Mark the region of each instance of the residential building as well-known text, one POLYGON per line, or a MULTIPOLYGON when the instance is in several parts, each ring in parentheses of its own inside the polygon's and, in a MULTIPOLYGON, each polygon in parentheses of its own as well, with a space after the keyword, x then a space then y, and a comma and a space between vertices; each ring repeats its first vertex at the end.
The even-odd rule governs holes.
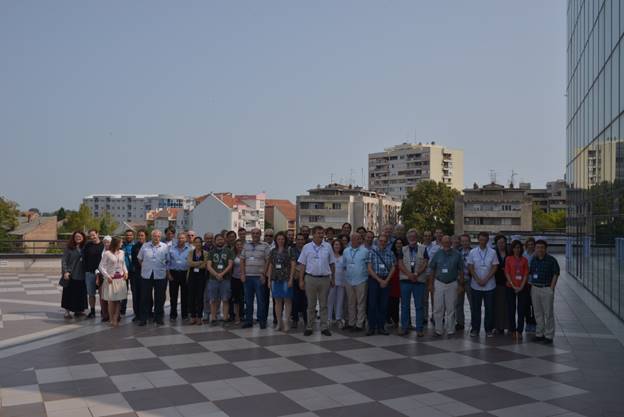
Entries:
POLYGON ((98 217, 107 212, 111 214, 114 219, 119 222, 125 221, 141 223, 145 222, 147 211, 156 210, 166 208, 178 208, 190 210, 195 206, 195 200, 191 197, 179 195, 159 194, 98 194, 96 195, 90 195, 83 198, 83 204, 89 207, 94 216, 98 217))
POLYGON ((265 209, 265 221, 270 224, 275 231, 296 230, 296 206, 288 200, 272 199, 267 199, 265 209))
POLYGON ((370 190, 395 197, 402 201, 407 195, 408 191, 412 190, 420 181, 431 180, 444 183, 454 189, 461 191, 464 187, 463 167, 463 150, 446 148, 433 142, 413 144, 405 143, 388 148, 381 152, 368 154, 368 181, 370 190))
POLYGON ((395 224, 399 222, 399 213, 401 206, 401 202, 393 197, 349 185, 343 185, 334 183, 323 187, 318 186, 314 189, 308 190, 308 195, 297 196, 297 227, 320 225, 324 227, 340 228, 345 221, 351 223, 354 229, 359 226, 363 226, 378 233, 383 224, 395 224))
POLYGON ((7 234, 19 241, 41 241, 39 242, 21 242, 20 244, 24 253, 35 254, 45 253, 49 247, 50 241, 54 241, 58 239, 57 228, 57 216, 41 216, 37 213, 29 212, 24 216, 18 217, 18 226, 7 234))
POLYGON ((528 195, 532 197, 533 204, 537 206, 545 212, 549 213, 553 211, 562 210, 566 210, 567 206, 567 185, 565 180, 559 179, 559 180, 547 182, 546 188, 532 189, 530 183, 520 183, 518 188, 525 190, 528 195))
POLYGON ((474 237, 481 231, 486 231, 492 233, 503 231, 511 232, 516 231, 532 231, 532 199, 525 190, 517 188, 507 188, 502 185, 492 183, 479 188, 475 185, 474 189, 467 189, 455 198, 455 235, 467 233, 474 237))
POLYGON ((265 205, 266 195, 262 193, 255 195, 236 196, 231 193, 210 193, 196 198, 196 206, 189 214, 189 224, 188 228, 192 228, 196 233, 201 234, 208 232, 219 232, 223 230, 238 230, 239 226, 250 230, 257 227, 264 233, 265 205))
POLYGON ((568 240, 566 254, 566 269, 573 276, 618 316, 624 319, 624 224, 624 103, 624 6, 621 1, 567 1, 567 109, 566 129, 567 145, 566 165, 567 197, 567 224, 568 240))

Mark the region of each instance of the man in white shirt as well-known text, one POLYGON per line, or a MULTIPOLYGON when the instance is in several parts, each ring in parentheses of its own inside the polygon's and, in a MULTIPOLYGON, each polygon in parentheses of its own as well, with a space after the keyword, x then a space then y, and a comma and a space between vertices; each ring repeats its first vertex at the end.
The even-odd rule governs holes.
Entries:
POLYGON ((471 330, 470 334, 473 338, 479 335, 481 324, 481 307, 483 303, 485 310, 484 325, 486 332, 488 338, 493 336, 494 319, 493 315, 494 309, 494 294, 496 287, 496 283, 494 277, 499 263, 495 250, 488 246, 489 236, 488 232, 480 232, 478 236, 479 246, 472 249, 467 259, 468 266, 471 276, 470 286, 472 299, 471 306, 471 330))
POLYGON ((331 245, 323 241, 324 233, 323 227, 319 226, 315 226, 312 230, 313 240, 304 246, 297 262, 302 266, 299 272, 300 276, 299 280, 301 289, 306 291, 308 306, 308 322, 304 335, 308 336, 313 333, 313 319, 315 315, 315 310, 318 301, 320 313, 320 323, 321 333, 326 336, 332 336, 329 328, 327 302, 330 287, 334 286, 335 268, 335 257, 331 245))
POLYGON ((161 237, 161 230, 155 229, 151 233, 152 240, 142 246, 138 255, 138 259, 141 265, 141 276, 143 280, 141 284, 141 317, 140 326, 144 326, 149 315, 152 303, 152 297, 153 295, 154 317, 155 324, 163 325, 164 306, 166 295, 167 281, 166 277, 169 255, 169 247, 165 243, 160 241, 161 237))

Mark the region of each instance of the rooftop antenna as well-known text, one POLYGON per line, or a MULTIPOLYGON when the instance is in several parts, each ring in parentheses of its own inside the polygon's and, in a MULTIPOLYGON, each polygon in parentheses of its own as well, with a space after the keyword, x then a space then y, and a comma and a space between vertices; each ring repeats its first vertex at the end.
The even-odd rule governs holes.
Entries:
POLYGON ((330 173, 330 184, 333 184, 333 180, 334 174, 332 173, 330 173))
POLYGON ((514 188, 515 180, 515 176, 516 178, 517 174, 512 168, 511 177, 509 183, 509 188, 514 188))
POLYGON ((350 167, 349 184, 353 186, 355 185, 355 182, 353 176, 353 169, 351 168, 350 167))
POLYGON ((364 182, 364 168, 361 168, 361 186, 362 188, 366 188, 364 182))
POLYGON ((496 172, 492 169, 491 168, 489 172, 490 178, 491 185, 492 184, 496 184, 496 172))

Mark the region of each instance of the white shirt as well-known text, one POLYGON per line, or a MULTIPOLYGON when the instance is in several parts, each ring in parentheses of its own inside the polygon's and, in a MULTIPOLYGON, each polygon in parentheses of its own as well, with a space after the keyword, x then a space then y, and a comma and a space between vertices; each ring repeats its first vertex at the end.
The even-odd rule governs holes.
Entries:
POLYGON ((169 257, 169 247, 164 241, 155 246, 151 241, 144 244, 139 251, 138 258, 142 262, 141 273, 142 278, 149 280, 153 272, 154 275, 154 279, 165 279, 166 277, 167 262, 169 257))
POLYGON ((320 246, 313 242, 305 244, 297 262, 305 266, 305 273, 311 275, 322 276, 331 275, 331 264, 335 264, 336 260, 332 248, 330 244, 326 242, 322 242, 320 246))
MULTIPOLYGON (((479 279, 483 279, 490 271, 493 265, 499 265, 498 258, 494 249, 487 247, 483 251, 479 246, 472 249, 467 258, 468 265, 473 265, 477 276, 479 279)), ((476 282, 476 279, 472 279, 470 283, 472 289, 479 291, 488 291, 496 289, 496 280, 492 277, 483 287, 476 282)))

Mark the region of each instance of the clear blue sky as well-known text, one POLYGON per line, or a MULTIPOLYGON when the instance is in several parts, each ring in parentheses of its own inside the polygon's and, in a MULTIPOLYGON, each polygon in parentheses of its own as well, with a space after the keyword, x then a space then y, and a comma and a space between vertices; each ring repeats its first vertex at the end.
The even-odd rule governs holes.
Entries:
POLYGON ((488 181, 490 168, 497 171, 499 182, 507 182, 513 167, 520 178, 542 187, 546 181, 562 177, 564 170, 565 133, 565 1, 311 1, 51 1, 5 0, 0 2, 0 193, 18 202, 23 209, 77 208, 83 195, 94 193, 178 193, 197 195, 212 191, 243 193, 267 192, 272 197, 291 198, 320 183, 349 178, 352 169, 357 183, 367 163, 367 154, 407 140, 430 141, 465 149, 465 185, 488 181))

